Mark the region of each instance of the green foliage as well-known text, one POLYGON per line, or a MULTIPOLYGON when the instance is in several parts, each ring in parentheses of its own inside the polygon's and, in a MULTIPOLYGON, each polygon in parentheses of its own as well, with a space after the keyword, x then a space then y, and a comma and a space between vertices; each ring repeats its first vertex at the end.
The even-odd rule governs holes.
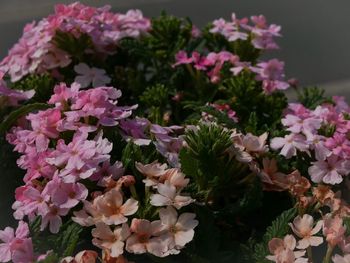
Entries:
POLYGON ((11 128, 12 125, 21 117, 31 112, 39 110, 43 110, 49 108, 49 105, 44 103, 32 103, 34 104, 29 104, 22 106, 19 108, 13 111, 5 118, 0 125, 0 135, 2 135, 11 128))
POLYGON ((273 221, 271 226, 267 228, 266 232, 261 243, 257 244, 254 249, 255 251, 253 255, 253 259, 258 263, 266 263, 271 262, 266 259, 266 257, 269 253, 268 248, 268 242, 273 238, 281 238, 286 235, 289 231, 289 227, 288 223, 295 217, 297 213, 297 209, 296 208, 292 208, 290 209, 285 211, 278 217, 273 221))
POLYGON ((239 121, 239 125, 244 128, 245 132, 250 132, 254 134, 260 134, 266 131, 269 132, 280 128, 280 122, 283 111, 287 105, 287 100, 285 96, 282 92, 275 92, 268 95, 264 94, 260 84, 254 80, 254 76, 249 73, 244 73, 234 77, 232 77, 225 80, 222 87, 221 92, 226 98, 232 98, 227 102, 230 104, 232 109, 236 111, 239 121))
POLYGON ((331 98, 327 97, 326 98, 324 94, 324 90, 317 87, 307 87, 297 91, 298 99, 299 102, 303 104, 306 108, 313 109, 314 109, 319 105, 325 103, 325 102, 332 103, 332 102, 331 98))
POLYGON ((57 260, 58 255, 63 258, 64 257, 73 255, 77 246, 83 240, 80 240, 80 235, 82 234, 83 228, 79 225, 71 221, 68 221, 62 225, 58 234, 52 234, 46 231, 42 232, 40 230, 40 226, 41 222, 40 217, 37 217, 30 225, 31 236, 33 240, 34 244, 34 250, 38 252, 43 253, 49 250, 53 250, 49 258, 43 262, 56 262, 53 260, 57 260))
POLYGON ((203 106, 198 108, 198 111, 203 112, 205 112, 215 117, 218 123, 221 124, 230 129, 236 128, 241 129, 239 125, 240 124, 235 123, 232 119, 228 117, 228 115, 224 112, 219 111, 212 107, 208 106, 203 106))
POLYGON ((168 90, 165 86, 161 84, 156 85, 148 88, 144 91, 140 97, 140 102, 144 104, 148 110, 148 118, 152 123, 163 124, 163 116, 168 100, 169 94, 168 90))
POLYGON ((77 60, 81 62, 82 61, 86 60, 87 55, 85 51, 89 49, 94 49, 93 43, 92 42, 90 38, 87 34, 81 34, 78 39, 72 34, 60 31, 56 31, 56 33, 53 41, 56 46, 60 49, 64 50, 65 51, 72 56, 72 58, 77 60))
POLYGON ((47 74, 43 74, 41 75, 29 75, 25 77, 19 81, 13 83, 12 87, 13 89, 26 90, 31 90, 31 89, 35 90, 35 94, 31 101, 36 102, 47 102, 53 93, 53 90, 55 83, 54 79, 49 75, 47 74))

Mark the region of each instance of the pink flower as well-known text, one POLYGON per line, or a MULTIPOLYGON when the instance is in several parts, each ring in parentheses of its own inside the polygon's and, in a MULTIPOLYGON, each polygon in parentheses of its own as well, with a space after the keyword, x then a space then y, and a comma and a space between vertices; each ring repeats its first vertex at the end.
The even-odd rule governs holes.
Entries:
POLYGON ((42 218, 41 225, 41 231, 45 229, 49 224, 50 233, 58 233, 59 229, 62 224, 62 221, 61 216, 64 216, 68 214, 69 210, 70 209, 65 208, 61 208, 54 205, 50 205, 47 210, 48 211, 42 212, 41 213, 42 218))
POLYGON ((150 222, 150 221, 143 219, 139 219, 133 218, 130 229, 133 234, 127 239, 126 244, 126 250, 131 253, 138 254, 142 254, 147 252, 156 256, 160 257, 164 257, 168 249, 168 240, 164 240, 160 237, 154 237, 155 234, 159 233, 161 226, 159 221, 150 222))
POLYGON ((314 150, 315 154, 316 160, 321 161, 323 161, 333 153, 329 150, 327 148, 324 143, 325 137, 318 135, 310 134, 308 135, 307 136, 307 141, 308 143, 310 148, 314 150))
POLYGON ((191 197, 187 196, 180 195, 175 186, 171 185, 169 181, 165 181, 165 183, 163 184, 158 184, 157 187, 158 194, 152 194, 151 197, 150 203, 154 206, 173 206, 178 209, 179 209, 184 206, 188 205, 194 201, 191 197))
POLYGON ((284 80, 284 62, 282 62, 276 59, 272 59, 266 62, 262 62, 257 64, 257 67, 251 67, 252 71, 257 73, 256 79, 259 81, 262 81, 263 88, 265 92, 269 94, 270 93, 276 90, 284 90, 288 88, 289 84, 285 81, 284 80))
POLYGON ((282 148, 280 154, 284 156, 288 159, 297 154, 297 150, 304 152, 308 150, 308 146, 305 141, 305 137, 301 135, 297 134, 289 134, 284 137, 284 138, 280 137, 276 137, 272 139, 270 145, 272 149, 276 150, 282 148))
POLYGON ((324 161, 320 161, 314 162, 312 166, 309 167, 308 172, 311 177, 312 181, 318 183, 323 182, 329 184, 340 184, 343 180, 343 176, 347 175, 349 171, 350 167, 350 162, 346 160, 338 159, 337 155, 332 155, 324 161))
POLYGON ((79 64, 74 66, 74 71, 80 75, 75 78, 75 82, 79 83, 83 89, 87 87, 92 83, 93 88, 94 87, 100 87, 105 85, 106 84, 110 83, 111 79, 106 75, 106 71, 105 70, 93 67, 91 68, 87 65, 85 63, 81 63, 79 64))
POLYGON ((295 234, 300 238, 302 239, 298 241, 298 243, 297 248, 301 249, 305 249, 310 246, 318 246, 323 243, 323 238, 321 237, 313 236, 316 234, 321 230, 323 223, 323 221, 321 220, 317 222, 316 226, 312 226, 315 224, 314 223, 313 217, 305 213, 302 217, 298 216, 292 221, 294 222, 289 224, 295 234))
POLYGON ((282 124, 287 127, 288 127, 287 130, 292 132, 293 133, 298 133, 303 132, 305 135, 312 134, 316 131, 321 127, 322 120, 317 118, 301 118, 298 116, 290 114, 287 114, 282 120, 282 124))
POLYGON ((95 206, 98 213, 102 215, 102 221, 108 225, 118 225, 127 222, 127 216, 133 215, 138 209, 138 201, 132 198, 128 199, 123 205, 123 198, 121 192, 115 189, 112 189, 106 193, 95 198, 94 202, 94 206, 95 206))
POLYGON ((18 250, 25 244, 28 239, 29 231, 28 225, 24 222, 20 221, 16 230, 14 233, 14 229, 10 227, 6 227, 4 230, 0 230, 0 240, 4 243, 0 243, 0 261, 3 262, 9 262, 11 259, 15 262, 19 262, 18 260, 14 260, 14 256, 15 252, 17 254, 15 257, 19 257, 19 252, 18 250))
POLYGON ((93 238, 92 243, 96 246, 102 249, 106 249, 110 251, 111 256, 116 258, 124 253, 124 242, 130 235, 130 231, 128 225, 124 224, 120 227, 116 228, 112 231, 109 226, 101 222, 96 224, 96 228, 92 229, 92 234, 93 238))
POLYGON ((50 139, 54 139, 58 138, 59 134, 57 127, 61 118, 61 114, 60 110, 54 109, 47 109, 49 110, 39 112, 35 114, 29 114, 27 117, 31 124, 32 130, 33 131, 28 134, 27 139, 28 143, 35 143, 37 151, 40 152, 46 151, 48 147, 50 139))
POLYGON ((67 183, 63 182, 61 178, 55 177, 46 185, 46 191, 51 197, 51 202, 61 208, 72 208, 79 204, 80 201, 85 200, 88 195, 88 190, 83 184, 79 183, 67 183))
POLYGON ((284 191, 288 189, 289 187, 289 181, 287 175, 280 172, 278 172, 277 163, 275 159, 270 160, 264 157, 263 162, 263 170, 259 171, 259 175, 263 184, 263 189, 267 191, 284 191))
POLYGON ((209 32, 212 33, 217 33, 223 35, 228 41, 232 42, 238 40, 238 39, 245 40, 248 38, 248 34, 244 32, 240 32, 239 29, 239 25, 243 22, 244 24, 244 20, 241 20, 243 21, 237 19, 235 14, 233 13, 232 12, 231 19, 232 17, 232 22, 227 22, 223 19, 214 20, 213 23, 213 28, 211 28, 209 32))
POLYGON ((198 221, 194 219, 196 214, 190 213, 184 213, 179 216, 174 208, 170 206, 166 207, 168 208, 163 208, 159 210, 160 221, 163 229, 167 231, 171 238, 170 244, 174 244, 170 248, 180 249, 182 248, 193 239, 194 235, 194 228, 198 225, 198 221))
POLYGON ((186 64, 190 64, 194 62, 193 57, 188 57, 186 51, 182 50, 181 50, 176 54, 175 58, 176 62, 177 63, 173 64, 173 67, 175 67, 179 65, 186 64))

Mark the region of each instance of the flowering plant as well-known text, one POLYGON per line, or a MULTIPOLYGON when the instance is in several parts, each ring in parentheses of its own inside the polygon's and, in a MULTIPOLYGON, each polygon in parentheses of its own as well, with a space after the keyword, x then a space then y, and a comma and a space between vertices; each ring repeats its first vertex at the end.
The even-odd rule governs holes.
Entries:
POLYGON ((33 262, 60 262, 65 263, 112 262, 320 262, 315 253, 320 252, 325 262, 350 262, 350 207, 342 197, 348 187, 350 168, 350 108, 341 96, 328 98, 317 88, 298 89, 296 79, 285 79, 283 62, 277 59, 261 60, 261 54, 278 47, 275 39, 280 36, 280 26, 268 24, 264 16, 239 19, 233 14, 229 22, 218 18, 201 31, 189 21, 164 14, 150 20, 137 10, 130 10, 126 14, 114 13, 108 7, 96 8, 75 3, 68 5, 57 5, 54 14, 26 26, 21 37, 0 64, 0 109, 1 157, 4 182, 18 174, 14 191, 13 216, 19 222, 16 230, 9 226, 0 231, 0 262, 28 263, 33 262), (298 91, 298 102, 288 103, 283 90, 291 87, 298 91))

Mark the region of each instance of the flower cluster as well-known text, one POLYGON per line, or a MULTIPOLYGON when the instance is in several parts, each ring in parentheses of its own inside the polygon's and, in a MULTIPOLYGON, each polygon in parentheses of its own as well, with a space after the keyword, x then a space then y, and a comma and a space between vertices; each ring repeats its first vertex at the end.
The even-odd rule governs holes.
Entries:
MULTIPOLYGON (((109 11, 110 7, 94 8, 78 3, 67 5, 61 4, 56 6, 56 13, 36 23, 30 23, 24 28, 23 35, 17 44, 10 50, 9 54, 0 64, 0 69, 10 75, 13 82, 17 81, 31 73, 41 73, 69 65, 71 62, 70 54, 58 47, 55 42, 55 37, 58 32, 68 33, 78 39, 81 35, 88 35, 91 39, 95 50, 104 54, 110 54, 115 52, 118 41, 123 38, 129 37, 136 38, 145 33, 150 29, 150 21, 142 16, 141 12, 137 10, 131 10, 124 14, 113 13, 109 11)), ((92 50, 86 50, 87 53, 92 53, 92 50)))
POLYGON ((253 46, 258 49, 266 50, 273 49, 277 49, 278 45, 275 43, 274 38, 280 36, 280 31, 281 27, 274 24, 268 25, 266 19, 263 15, 257 16, 252 16, 250 19, 253 25, 249 25, 249 18, 238 19, 234 13, 231 16, 231 21, 225 21, 223 18, 213 21, 213 25, 209 32, 216 34, 219 34, 225 37, 228 41, 233 42, 239 40, 250 40, 253 46))
POLYGON ((261 62, 256 65, 251 65, 251 62, 240 61, 240 57, 227 51, 222 51, 218 53, 211 52, 205 56, 201 56, 198 52, 194 51, 190 57, 189 57, 185 51, 179 51, 176 55, 176 62, 173 66, 175 67, 181 65, 192 65, 198 71, 204 71, 212 83, 218 83, 221 79, 222 70, 226 62, 230 67, 230 71, 235 77, 242 72, 248 72, 256 74, 255 80, 261 82, 264 92, 268 94, 276 90, 285 90, 290 86, 288 82, 284 80, 284 63, 276 59, 272 59, 266 62, 261 62))
POLYGON ((328 248, 326 258, 328 263, 333 251, 337 246, 344 256, 337 254, 333 256, 333 262, 338 263, 346 262, 349 255, 349 237, 347 236, 346 227, 344 223, 343 217, 349 214, 349 206, 342 201, 329 187, 320 185, 312 189, 312 193, 308 197, 308 202, 307 206, 311 207, 314 206, 316 210, 326 206, 331 211, 318 218, 316 224, 314 218, 309 214, 305 213, 294 218, 293 222, 289 223, 291 231, 295 235, 286 235, 283 240, 279 238, 273 238, 269 243, 269 250, 273 255, 267 256, 268 259, 275 262, 286 262, 290 263, 299 262, 309 262, 308 260, 312 258, 311 247, 317 247, 326 241, 328 248), (321 236, 320 232, 322 228, 321 236), (295 236, 298 240, 297 242, 295 236))
POLYGON ((342 182, 344 177, 349 173, 350 165, 349 158, 350 160, 350 142, 347 137, 350 123, 348 119, 349 109, 343 98, 334 97, 335 105, 329 104, 325 104, 318 106, 313 110, 308 109, 300 104, 290 104, 285 116, 281 122, 289 133, 283 137, 276 137, 271 140, 271 148, 276 150, 281 149, 280 154, 289 159, 301 152, 311 155, 313 161, 308 170, 313 182, 317 183, 338 184, 342 182))

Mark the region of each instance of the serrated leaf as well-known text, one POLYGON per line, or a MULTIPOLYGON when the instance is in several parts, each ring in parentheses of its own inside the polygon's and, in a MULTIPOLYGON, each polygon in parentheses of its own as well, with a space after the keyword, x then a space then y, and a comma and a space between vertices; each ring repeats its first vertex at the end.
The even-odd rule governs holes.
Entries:
POLYGON ((9 114, 6 118, 0 125, 0 135, 4 134, 7 130, 9 130, 14 123, 21 117, 29 113, 34 111, 47 109, 51 107, 47 104, 43 103, 35 103, 31 104, 25 105, 15 110, 9 114))
POLYGON ((255 252, 253 256, 256 261, 256 262, 260 263, 271 262, 266 259, 266 257, 269 253, 268 248, 268 242, 273 238, 281 238, 287 234, 289 229, 289 227, 288 223, 295 217, 297 213, 297 209, 296 208, 292 208, 290 209, 285 211, 273 221, 271 226, 268 227, 264 236, 263 237, 263 241, 255 246, 255 252))

